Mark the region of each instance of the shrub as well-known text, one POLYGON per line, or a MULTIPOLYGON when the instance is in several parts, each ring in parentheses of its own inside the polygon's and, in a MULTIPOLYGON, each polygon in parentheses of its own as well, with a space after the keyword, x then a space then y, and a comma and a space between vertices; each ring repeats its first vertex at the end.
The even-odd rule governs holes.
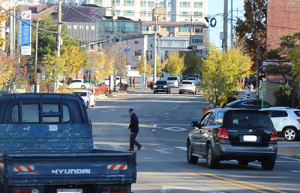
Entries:
MULTIPOLYGON (((286 85, 280 86, 274 91, 275 102, 274 105, 277 106, 282 106, 291 107, 292 99, 291 101, 292 94, 291 94, 292 89, 287 83, 286 85)), ((296 91, 296 94, 295 92, 296 98, 295 104, 298 108, 299 104, 299 99, 296 91)))

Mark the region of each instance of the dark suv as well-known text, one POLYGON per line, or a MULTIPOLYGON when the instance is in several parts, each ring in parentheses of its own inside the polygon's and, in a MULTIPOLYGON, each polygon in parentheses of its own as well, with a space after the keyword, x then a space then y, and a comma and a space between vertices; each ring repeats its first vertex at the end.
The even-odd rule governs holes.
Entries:
POLYGON ((153 86, 153 92, 154 94, 160 92, 172 93, 171 92, 171 88, 169 83, 167 82, 169 81, 163 80, 158 80, 153 86))
MULTIPOLYGON (((252 98, 250 99, 244 99, 236 100, 227 104, 226 107, 229 108, 238 108, 249 109, 253 109, 257 110, 262 109, 262 99, 258 99, 252 98)), ((266 101, 264 101, 263 104, 263 108, 268 108, 273 106, 272 104, 266 101)))
POLYGON ((188 163, 193 164, 197 163, 199 157, 206 157, 208 168, 213 169, 218 168, 220 161, 233 159, 238 161, 239 165, 246 165, 250 162, 258 160, 261 164, 264 170, 272 170, 274 167, 277 154, 277 133, 268 114, 260 111, 240 109, 212 109, 205 114, 199 122, 192 122, 192 126, 197 127, 189 133, 187 140, 187 159, 188 163))

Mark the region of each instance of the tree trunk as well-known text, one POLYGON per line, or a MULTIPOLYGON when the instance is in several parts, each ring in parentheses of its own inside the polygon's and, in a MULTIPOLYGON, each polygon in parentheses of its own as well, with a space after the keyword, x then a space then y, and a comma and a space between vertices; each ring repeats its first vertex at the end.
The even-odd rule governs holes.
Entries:
POLYGON ((292 100, 291 103, 292 101, 291 106, 293 108, 295 108, 295 102, 296 98, 295 95, 296 87, 293 83, 293 86, 291 92, 291 96, 292 94, 291 99, 292 100))
POLYGON ((64 93, 65 84, 66 80, 67 79, 63 78, 63 86, 62 93, 64 93))
POLYGON ((47 90, 48 94, 49 92, 50 88, 49 90, 49 85, 47 83, 47 90))

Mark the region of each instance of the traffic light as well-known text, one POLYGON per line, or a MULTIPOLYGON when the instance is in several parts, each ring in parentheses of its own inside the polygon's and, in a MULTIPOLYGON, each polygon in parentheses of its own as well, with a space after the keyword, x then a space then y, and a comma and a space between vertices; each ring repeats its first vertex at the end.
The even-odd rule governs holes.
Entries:
POLYGON ((187 49, 193 49, 193 46, 188 46, 187 49))

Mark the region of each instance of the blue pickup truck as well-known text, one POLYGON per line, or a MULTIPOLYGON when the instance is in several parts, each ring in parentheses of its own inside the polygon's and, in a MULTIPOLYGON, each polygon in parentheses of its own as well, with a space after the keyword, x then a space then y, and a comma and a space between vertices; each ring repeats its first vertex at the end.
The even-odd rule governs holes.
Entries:
POLYGON ((131 193, 131 184, 136 182, 136 152, 126 152, 94 149, 92 131, 92 124, 88 117, 86 109, 83 101, 78 95, 64 94, 7 94, 0 96, 0 193, 113 193, 131 193))

